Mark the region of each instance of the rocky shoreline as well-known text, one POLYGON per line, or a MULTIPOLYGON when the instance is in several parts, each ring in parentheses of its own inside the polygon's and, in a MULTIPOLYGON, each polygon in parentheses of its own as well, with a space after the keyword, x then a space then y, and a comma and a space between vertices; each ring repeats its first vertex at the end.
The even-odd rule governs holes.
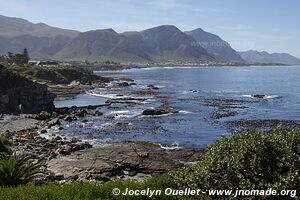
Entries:
MULTIPOLYGON (((0 136, 7 138, 11 145, 12 152, 19 154, 29 154, 42 163, 43 174, 38 180, 39 183, 53 182, 86 181, 95 180, 105 181, 117 178, 120 179, 130 179, 141 180, 151 175, 166 172, 181 167, 186 163, 193 162, 199 160, 203 154, 203 150, 199 149, 163 149, 158 145, 146 142, 124 142, 112 143, 105 147, 92 147, 92 145, 86 142, 83 142, 75 138, 70 139, 58 137, 48 139, 41 136, 40 132, 42 127, 46 125, 51 126, 55 124, 59 124, 59 119, 52 116, 48 119, 38 120, 32 118, 37 118, 41 119, 41 115, 46 116, 45 112, 35 116, 32 115, 9 118, 11 125, 18 124, 20 120, 31 120, 31 126, 24 126, 23 129, 19 126, 19 130, 10 130, 8 126, 0 136)), ((75 112, 81 115, 80 113, 86 113, 83 108, 72 108, 72 111, 67 111, 68 113, 75 112)), ((3 126, 5 120, 1 120, 0 125, 3 126)), ((62 115, 63 120, 68 119, 62 115)))
MULTIPOLYGON (((12 150, 17 153, 27 153, 43 163, 42 168, 44 175, 38 179, 39 183, 52 182, 59 182, 100 180, 105 181, 113 179, 127 179, 142 180, 149 176, 162 173, 182 167, 187 163, 195 162, 202 158, 204 149, 181 148, 177 146, 168 148, 152 143, 144 141, 136 141, 110 142, 101 147, 93 145, 85 140, 76 138, 76 133, 93 117, 102 122, 113 122, 114 126, 101 131, 100 135, 113 133, 120 134, 135 130, 131 123, 140 123, 139 119, 114 121, 119 117, 118 111, 122 108, 131 107, 143 104, 149 100, 154 100, 155 107, 149 108, 144 107, 140 115, 145 116, 142 120, 150 126, 145 131, 152 132, 160 128, 159 121, 156 125, 155 116, 164 116, 170 114, 180 114, 180 110, 171 107, 168 96, 159 94, 160 88, 152 84, 141 89, 127 90, 135 86, 135 80, 120 78, 107 83, 102 81, 89 84, 82 84, 75 82, 68 85, 49 85, 49 90, 57 95, 59 99, 71 98, 83 92, 96 88, 111 92, 122 91, 116 94, 114 98, 107 100, 105 104, 101 105, 65 108, 56 108, 49 112, 43 111, 37 114, 12 116, 6 115, 0 119, 1 135, 5 137, 10 141, 12 150), (52 128, 63 130, 72 123, 79 125, 73 134, 75 137, 60 136, 50 132, 52 128)), ((246 108, 245 103, 250 103, 246 100, 204 98, 199 100, 201 104, 216 109, 209 117, 210 122, 219 125, 221 120, 228 117, 233 117, 239 113, 235 110, 246 108)), ((300 122, 291 120, 275 120, 234 120, 223 125, 232 133, 266 127, 273 128, 282 123, 284 129, 300 128, 300 122)), ((258 96, 258 101, 264 96, 258 96)), ((192 93, 199 92, 191 90, 192 93)))

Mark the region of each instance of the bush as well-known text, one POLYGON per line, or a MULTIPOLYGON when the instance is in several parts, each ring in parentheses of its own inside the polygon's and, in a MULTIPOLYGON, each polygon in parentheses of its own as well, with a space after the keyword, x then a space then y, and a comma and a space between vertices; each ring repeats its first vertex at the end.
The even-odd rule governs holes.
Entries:
POLYGON ((265 132, 253 131, 234 135, 231 137, 226 137, 207 148, 205 155, 203 160, 193 166, 189 166, 179 171, 172 174, 172 179, 175 184, 180 187, 186 186, 207 189, 266 189, 270 188, 279 190, 286 189, 300 189, 300 131, 292 131, 285 133, 281 128, 277 128, 270 133, 265 132))
POLYGON ((31 156, 27 155, 9 155, 1 154, 0 157, 0 186, 16 186, 21 184, 25 184, 31 181, 40 173, 39 169, 41 164, 37 163, 33 163, 31 159, 31 156))

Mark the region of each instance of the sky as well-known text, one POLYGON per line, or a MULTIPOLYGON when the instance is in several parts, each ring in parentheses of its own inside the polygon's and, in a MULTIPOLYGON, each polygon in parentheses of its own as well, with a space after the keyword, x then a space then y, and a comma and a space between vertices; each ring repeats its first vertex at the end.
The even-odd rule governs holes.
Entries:
POLYGON ((183 31, 192 30, 200 27, 206 31, 219 35, 223 39, 229 42, 234 49, 241 51, 252 49, 261 51, 289 53, 300 58, 300 0, 253 0, 249 1, 243 0, 140 0, 55 0, 48 1, 42 0, 0 0, 0 14, 6 16, 23 18, 35 23, 42 22, 52 26, 83 31, 99 29, 112 28, 118 32, 130 31, 137 30, 138 31, 160 25, 169 24, 174 25, 183 31))

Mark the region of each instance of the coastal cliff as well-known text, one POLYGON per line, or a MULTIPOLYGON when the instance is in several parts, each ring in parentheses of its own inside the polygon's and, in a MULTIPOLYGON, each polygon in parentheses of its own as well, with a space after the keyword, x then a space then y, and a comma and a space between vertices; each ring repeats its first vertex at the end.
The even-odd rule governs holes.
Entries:
POLYGON ((31 81, 8 70, 3 66, 0 65, 0 113, 37 113, 43 110, 49 111, 55 108, 53 103, 55 96, 53 93, 49 92, 46 85, 39 84, 31 81))

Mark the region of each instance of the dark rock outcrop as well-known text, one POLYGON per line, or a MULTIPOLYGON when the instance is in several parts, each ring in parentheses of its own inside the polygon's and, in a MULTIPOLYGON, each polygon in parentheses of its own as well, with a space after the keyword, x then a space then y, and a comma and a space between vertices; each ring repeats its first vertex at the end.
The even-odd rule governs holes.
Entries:
POLYGON ((84 150, 76 151, 69 155, 60 155, 55 158, 50 160, 47 164, 48 170, 52 171, 56 175, 62 175, 68 180, 75 175, 77 175, 78 180, 100 180, 105 181, 119 177, 134 176, 139 173, 146 174, 160 174, 164 172, 176 169, 185 165, 185 163, 197 161, 203 157, 203 150, 199 149, 182 149, 166 150, 154 145, 150 146, 131 143, 115 143, 115 144, 102 148, 84 148, 84 150))
POLYGON ((160 115, 172 113, 177 113, 180 111, 169 108, 159 108, 157 109, 148 109, 144 110, 142 114, 145 115, 160 115))
POLYGON ((4 67, 0 65, 0 113, 38 113, 43 110, 50 111, 54 109, 53 100, 54 102, 55 95, 49 92, 46 85, 42 85, 31 81, 25 78, 11 72, 4 67))

